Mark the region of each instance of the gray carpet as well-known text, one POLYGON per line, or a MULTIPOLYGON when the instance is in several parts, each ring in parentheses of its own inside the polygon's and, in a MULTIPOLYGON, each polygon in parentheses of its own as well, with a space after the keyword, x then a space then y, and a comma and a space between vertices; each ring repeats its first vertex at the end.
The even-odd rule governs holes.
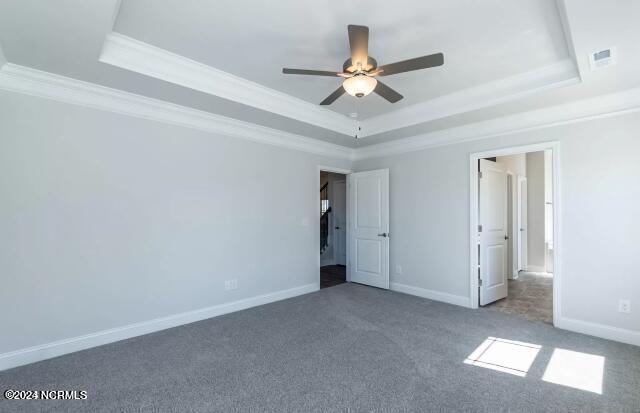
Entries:
POLYGON ((393 292, 352 284, 343 284, 303 296, 131 339, 9 370, 0 373, 0 389, 40 389, 87 390, 89 399, 82 401, 0 401, 0 411, 163 411, 288 411, 292 412, 315 411, 491 411, 640 412, 640 348, 555 329, 547 324, 489 310, 471 310, 393 292), (602 395, 541 380, 555 348, 605 357, 602 395), (463 362, 489 336, 541 345, 541 349, 524 377, 463 362))

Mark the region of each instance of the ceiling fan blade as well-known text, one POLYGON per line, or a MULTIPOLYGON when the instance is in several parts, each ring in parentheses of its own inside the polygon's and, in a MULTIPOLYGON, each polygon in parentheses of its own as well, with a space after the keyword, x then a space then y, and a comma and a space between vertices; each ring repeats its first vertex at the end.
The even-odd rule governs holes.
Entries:
POLYGON ((357 67, 359 62, 364 69, 368 62, 368 50, 369 28, 365 26, 349 25, 348 30, 349 39, 351 54, 351 61, 353 66, 357 67))
POLYGON ((387 100, 392 103, 395 103, 404 98, 403 96, 394 90, 378 80, 374 92, 387 100))
POLYGON ((342 85, 337 89, 320 103, 320 105, 329 105, 331 104, 346 92, 342 85))
POLYGON ((324 76, 334 77, 339 76, 338 72, 316 70, 298 69, 283 68, 282 70, 283 74, 309 75, 324 76))
POLYGON ((442 53, 435 54, 419 57, 385 65, 379 67, 382 71, 379 76, 386 76, 406 72, 440 66, 444 64, 444 57, 442 53))

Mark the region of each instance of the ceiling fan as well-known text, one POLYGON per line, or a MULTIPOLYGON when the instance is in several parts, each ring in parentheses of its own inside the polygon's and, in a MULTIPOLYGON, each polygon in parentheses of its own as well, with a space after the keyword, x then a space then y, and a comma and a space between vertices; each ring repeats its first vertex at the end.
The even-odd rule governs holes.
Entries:
POLYGON ((313 75, 318 76, 340 77, 344 78, 343 84, 320 103, 320 105, 329 105, 346 92, 351 95, 359 98, 374 92, 392 103, 402 100, 403 96, 375 78, 379 76, 385 76, 444 65, 444 57, 442 53, 433 54, 384 65, 378 67, 375 59, 368 55, 369 28, 365 26, 349 25, 348 29, 351 57, 344 62, 342 72, 283 68, 283 74, 313 75))

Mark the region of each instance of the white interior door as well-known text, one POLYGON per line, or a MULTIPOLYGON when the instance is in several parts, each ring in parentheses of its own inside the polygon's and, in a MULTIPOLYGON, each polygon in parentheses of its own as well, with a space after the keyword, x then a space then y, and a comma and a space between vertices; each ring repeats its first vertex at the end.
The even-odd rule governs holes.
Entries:
POLYGON ((527 182, 526 177, 518 176, 518 186, 517 190, 518 202, 518 240, 517 245, 518 251, 517 255, 518 259, 518 263, 517 267, 518 271, 525 270, 527 265, 527 189, 527 182))
POLYGON ((480 262, 480 305, 485 305, 507 296, 507 283, 508 269, 507 265, 508 253, 507 237, 508 232, 507 207, 507 175, 503 166, 498 163, 481 159, 480 164, 481 177, 479 186, 480 190, 479 220, 480 262))
POLYGON ((336 263, 340 265, 346 265, 346 181, 336 181, 333 186, 334 212, 333 220, 335 241, 335 253, 336 263))
POLYGON ((349 244, 348 259, 348 276, 350 281, 387 289, 389 288, 389 173, 387 169, 349 174, 348 179, 349 213, 348 239, 349 244))

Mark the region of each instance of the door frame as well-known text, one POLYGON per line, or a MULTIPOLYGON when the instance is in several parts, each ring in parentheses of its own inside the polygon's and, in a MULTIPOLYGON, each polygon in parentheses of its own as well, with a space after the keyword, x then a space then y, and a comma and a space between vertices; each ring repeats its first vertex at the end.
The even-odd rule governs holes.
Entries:
MULTIPOLYGON (((316 188, 314 197, 315 199, 314 204, 316 209, 314 222, 315 246, 317 257, 318 279, 317 278, 318 286, 318 291, 320 287, 321 256, 320 255, 320 235, 319 231, 321 214, 318 205, 320 205, 320 174, 322 171, 343 174, 345 175, 345 183, 349 174, 353 173, 353 170, 352 170, 330 166, 318 165, 315 176, 316 182, 316 188)), ((346 214, 347 229, 349 222, 349 212, 350 210, 348 192, 345 197, 346 207, 345 215, 346 214)), ((347 265, 349 262, 349 252, 348 241, 345 247, 347 265)), ((347 281, 350 281, 349 273, 347 270, 347 281)), ((347 188, 346 183, 344 188, 347 188)), ((348 237, 348 232, 346 236, 348 237)))
MULTIPOLYGON (((526 214, 523 218, 523 206, 527 207, 527 202, 522 202, 522 197, 521 184, 524 183, 526 188, 528 188, 527 176, 518 175, 517 179, 516 188, 517 207, 516 224, 517 232, 515 233, 517 248, 516 253, 518 257, 516 267, 516 271, 525 270, 527 269, 527 243, 526 241, 528 233, 523 236, 520 230, 523 226, 522 223, 528 232, 528 220, 526 214)), ((525 201, 528 201, 528 194, 525 192, 525 201)), ((528 212, 528 209, 524 210, 528 212)))
POLYGON ((509 270, 508 279, 512 279, 517 276, 514 270, 517 266, 517 260, 516 256, 517 252, 517 245, 516 232, 515 230, 517 222, 517 210, 518 204, 517 199, 517 174, 509 170, 506 170, 508 186, 508 191, 507 195, 508 199, 507 214, 511 214, 511 220, 508 224, 512 231, 508 232, 509 240, 511 266, 509 266, 509 270))
MULTIPOLYGON (((331 193, 332 199, 336 200, 336 185, 341 183, 344 184, 344 190, 345 204, 343 229, 345 238, 343 247, 345 254, 345 267, 347 264, 347 259, 346 255, 347 247, 347 241, 346 237, 347 233, 347 207, 346 205, 348 196, 347 183, 347 176, 345 173, 345 179, 343 180, 333 181, 333 185, 331 185, 331 193)), ((335 226, 335 212, 331 218, 331 223, 330 232, 335 240, 339 239, 336 235, 335 226)), ((343 265, 339 263, 340 259, 339 258, 340 249, 334 248, 334 258, 336 265, 343 265)), ((337 241, 335 245, 339 244, 337 241)))
POLYGON ((478 288, 478 246, 477 241, 479 193, 478 182, 478 159, 499 156, 504 156, 548 150, 552 150, 552 162, 553 202, 555 206, 553 212, 554 226, 553 230, 554 236, 554 255, 553 260, 554 264, 553 297, 553 325, 557 326, 561 316, 561 277, 562 271, 561 262, 562 252, 561 193, 560 178, 561 174, 560 155, 560 142, 555 141, 498 148, 481 152, 471 153, 469 160, 470 179, 469 183, 470 191, 470 204, 469 247, 470 254, 469 267, 470 294, 469 307, 474 309, 478 308, 479 293, 478 288))

